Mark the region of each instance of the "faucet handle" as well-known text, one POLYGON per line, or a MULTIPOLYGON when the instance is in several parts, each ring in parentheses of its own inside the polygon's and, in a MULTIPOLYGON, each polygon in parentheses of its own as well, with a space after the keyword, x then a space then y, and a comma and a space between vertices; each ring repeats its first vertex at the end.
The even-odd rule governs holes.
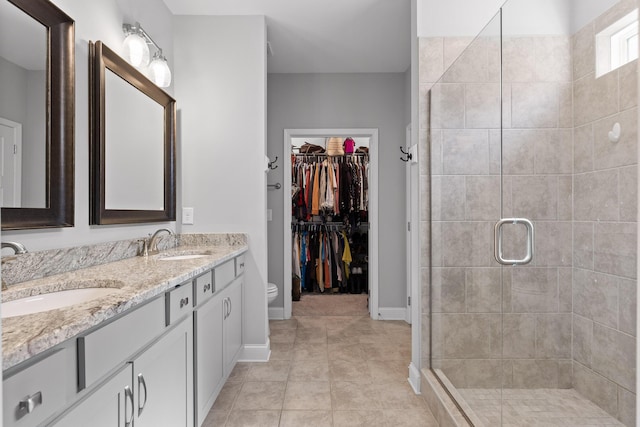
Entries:
POLYGON ((148 243, 149 243, 147 239, 140 239, 137 241, 142 243, 142 249, 139 254, 139 256, 142 256, 147 257, 149 254, 149 247, 148 243))

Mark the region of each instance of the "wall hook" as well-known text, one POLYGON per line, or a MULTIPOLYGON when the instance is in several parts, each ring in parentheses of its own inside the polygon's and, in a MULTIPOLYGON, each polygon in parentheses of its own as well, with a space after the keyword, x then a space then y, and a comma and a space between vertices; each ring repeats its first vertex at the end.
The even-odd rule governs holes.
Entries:
POLYGON ((608 132, 608 137, 611 143, 616 143, 620 140, 621 132, 621 127, 620 123, 616 122, 613 126, 612 130, 608 132))
POLYGON ((269 162, 268 164, 268 168, 271 170, 277 169, 278 167, 279 166, 274 164, 278 161, 278 156, 276 156, 274 160, 269 162))
POLYGON ((412 154, 408 151, 404 151, 403 147, 401 145, 400 148, 400 152, 401 150, 402 154, 406 156, 406 158, 400 158, 403 162, 407 162, 412 159, 412 154))

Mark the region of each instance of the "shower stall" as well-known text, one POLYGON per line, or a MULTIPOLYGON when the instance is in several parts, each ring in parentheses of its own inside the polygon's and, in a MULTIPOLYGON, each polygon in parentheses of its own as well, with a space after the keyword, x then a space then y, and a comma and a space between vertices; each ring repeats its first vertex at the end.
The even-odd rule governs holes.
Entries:
POLYGON ((491 426, 575 425, 635 425, 637 198, 637 36, 627 31, 627 64, 602 74, 602 64, 610 59, 614 35, 619 21, 637 16, 637 1, 509 0, 477 37, 432 37, 420 39, 421 113, 423 196, 423 233, 429 243, 423 252, 423 362, 454 402, 467 424, 491 426))

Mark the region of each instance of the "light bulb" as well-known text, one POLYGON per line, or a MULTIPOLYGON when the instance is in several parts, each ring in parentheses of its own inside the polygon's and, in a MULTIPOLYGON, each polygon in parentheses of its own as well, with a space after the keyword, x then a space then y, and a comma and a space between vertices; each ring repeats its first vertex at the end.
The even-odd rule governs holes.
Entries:
POLYGON ((155 56, 153 60, 149 66, 148 73, 150 78, 157 86, 162 87, 168 87, 171 83, 171 72, 169 67, 165 58, 160 56, 155 56))
POLYGON ((123 54, 126 60, 132 65, 137 68, 144 68, 149 64, 150 54, 148 46, 145 39, 136 33, 132 33, 125 38, 123 46, 123 54))

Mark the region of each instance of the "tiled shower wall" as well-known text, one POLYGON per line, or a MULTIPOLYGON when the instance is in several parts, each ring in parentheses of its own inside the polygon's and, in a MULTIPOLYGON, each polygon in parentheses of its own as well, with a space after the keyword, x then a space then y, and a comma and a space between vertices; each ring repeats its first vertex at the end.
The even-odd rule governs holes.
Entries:
POLYGON ((596 79, 594 74, 595 51, 594 42, 595 34, 638 6, 635 1, 623 0, 608 12, 576 33, 572 38, 574 94, 574 152, 573 297, 573 387, 627 425, 635 425, 636 294, 637 284, 636 260, 637 220, 637 60, 596 79), (608 133, 617 121, 623 129, 618 143, 609 142, 608 133))
MULTIPOLYGON (((420 127, 423 265, 423 366, 428 368, 431 351, 435 368, 441 368, 456 387, 512 387, 522 388, 573 387, 630 426, 635 402, 636 224, 637 158, 636 63, 598 79, 593 76, 594 32, 608 24, 636 1, 623 0, 616 10, 607 13, 572 37, 503 37, 504 216, 525 216, 536 224, 536 254, 533 266, 505 268, 500 288, 500 270, 493 259, 492 224, 500 217, 499 168, 499 56, 497 40, 479 38, 432 91, 432 134, 428 137, 428 91, 471 40, 467 38, 424 38, 420 40, 420 127), (623 136, 617 144, 608 143, 607 134, 616 120, 622 124, 623 136), (433 234, 433 287, 429 294, 429 240, 433 234), (502 337, 499 310, 501 298, 504 312, 502 337), (433 343, 429 334, 432 320, 434 328, 433 343), (505 364, 499 362, 504 351, 505 364)), ((516 252, 523 243, 517 239, 506 251, 516 252)))

